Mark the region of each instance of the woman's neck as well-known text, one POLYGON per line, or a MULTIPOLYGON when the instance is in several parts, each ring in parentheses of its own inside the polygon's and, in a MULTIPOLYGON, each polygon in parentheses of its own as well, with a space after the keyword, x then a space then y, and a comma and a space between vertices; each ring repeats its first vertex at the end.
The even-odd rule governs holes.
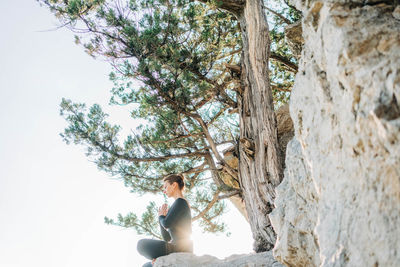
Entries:
POLYGON ((175 200, 179 198, 183 198, 183 195, 181 191, 178 191, 172 196, 175 200))

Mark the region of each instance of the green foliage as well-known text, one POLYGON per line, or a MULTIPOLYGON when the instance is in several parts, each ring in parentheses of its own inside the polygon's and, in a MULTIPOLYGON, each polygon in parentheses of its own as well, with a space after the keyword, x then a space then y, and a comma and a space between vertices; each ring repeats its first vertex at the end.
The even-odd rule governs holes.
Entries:
MULTIPOLYGON (((209 203, 220 193, 228 193, 236 189, 224 184, 219 175, 227 169, 219 167, 220 159, 213 146, 220 151, 227 146, 236 145, 239 133, 236 97, 240 84, 239 77, 226 68, 226 64, 240 65, 241 38, 237 20, 234 16, 216 7, 189 0, 137 0, 121 1, 91 0, 41 0, 59 19, 61 23, 77 33, 76 43, 81 44, 89 55, 108 60, 115 70, 109 75, 115 86, 111 90, 110 104, 130 106, 132 119, 141 119, 147 121, 123 140, 119 137, 120 127, 106 122, 107 116, 97 104, 90 107, 63 99, 61 105, 61 114, 69 124, 62 135, 65 142, 83 145, 87 150, 87 156, 96 163, 99 169, 121 179, 131 192, 140 195, 147 193, 159 194, 163 176, 173 173, 183 173, 186 177, 187 195, 195 217, 200 214, 200 224, 206 232, 225 232, 225 224, 218 219, 225 209, 224 201, 218 200, 210 207, 209 203)), ((105 223, 127 227, 132 227, 139 233, 159 237, 155 206, 152 201, 140 219, 136 214, 118 215, 117 221, 105 217, 105 223)), ((293 75, 282 62, 271 60, 271 82, 277 85, 273 91, 276 103, 288 101, 289 93, 277 89, 284 88, 290 91, 293 81, 293 75)), ((271 25, 271 50, 293 63, 297 63, 284 41, 282 17, 277 16, 271 25)), ((292 22, 299 18, 291 8, 278 6, 278 12, 292 22)))
MULTIPOLYGON (((298 64, 296 57, 292 53, 285 40, 284 29, 287 25, 294 23, 301 18, 300 12, 287 5, 283 5, 281 0, 264 0, 264 4, 268 8, 266 9, 268 21, 270 27, 271 53, 275 54, 296 65, 298 64)), ((284 103, 288 102, 290 95, 290 91, 293 86, 295 72, 286 66, 281 62, 277 60, 270 60, 270 79, 274 96, 275 102, 279 106, 284 103)))
POLYGON ((158 217, 154 216, 157 214, 157 208, 155 202, 150 202, 146 208, 146 211, 142 215, 140 219, 133 213, 129 213, 124 216, 118 213, 117 222, 107 217, 104 218, 105 223, 107 224, 120 226, 128 228, 134 228, 138 234, 142 235, 143 234, 149 234, 157 238, 162 239, 158 223, 158 217))

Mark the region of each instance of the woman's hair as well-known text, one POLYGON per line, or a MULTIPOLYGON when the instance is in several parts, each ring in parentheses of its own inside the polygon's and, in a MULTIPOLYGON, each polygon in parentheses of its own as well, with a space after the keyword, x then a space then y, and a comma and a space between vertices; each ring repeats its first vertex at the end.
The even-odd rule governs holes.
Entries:
POLYGON ((185 185, 183 179, 184 181, 184 177, 182 175, 172 174, 164 178, 163 177, 163 181, 167 181, 170 183, 168 184, 173 184, 175 181, 178 185, 180 190, 184 190, 183 189, 185 185))

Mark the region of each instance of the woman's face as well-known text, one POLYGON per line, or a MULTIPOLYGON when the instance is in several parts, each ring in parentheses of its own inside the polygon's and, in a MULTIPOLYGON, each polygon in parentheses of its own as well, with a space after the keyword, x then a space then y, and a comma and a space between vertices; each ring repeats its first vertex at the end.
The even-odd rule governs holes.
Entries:
POLYGON ((176 187, 176 186, 173 185, 176 183, 171 184, 167 181, 164 181, 163 190, 163 192, 168 196, 166 197, 171 197, 176 187))

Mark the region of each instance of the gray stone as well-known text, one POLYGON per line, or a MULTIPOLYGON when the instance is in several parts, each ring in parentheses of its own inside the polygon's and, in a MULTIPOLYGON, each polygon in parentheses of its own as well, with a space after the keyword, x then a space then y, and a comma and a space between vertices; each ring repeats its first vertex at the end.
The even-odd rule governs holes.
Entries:
POLYGON ((245 254, 237 255, 233 255, 221 260, 213 256, 208 255, 198 256, 191 253, 175 253, 165 256, 157 258, 154 267, 283 267, 283 265, 276 261, 273 257, 272 252, 265 252, 261 253, 245 254))
POLYGON ((398 5, 394 10, 392 14, 395 19, 400 20, 400 5, 398 5))
POLYGON ((304 44, 304 40, 302 36, 302 27, 301 20, 299 20, 299 21, 293 24, 286 26, 284 30, 285 34, 285 40, 291 50, 298 60, 299 58, 304 44))
POLYGON ((285 179, 277 190, 276 209, 270 217, 279 237, 274 250, 275 257, 289 266, 400 266, 400 105, 400 21, 394 17, 394 7, 379 1, 297 1, 291 2, 303 12, 303 36, 305 41, 290 104, 290 112, 294 123, 296 140, 288 145, 285 179))
POLYGON ((275 208, 270 215, 271 222, 277 234, 277 241, 274 250, 275 257, 280 261, 290 266, 293 262, 298 266, 319 266, 319 252, 314 229, 316 225, 317 213, 317 196, 309 170, 308 164, 304 161, 302 149, 300 143, 294 138, 288 144, 286 154, 286 161, 285 178, 282 182, 276 189, 277 196, 275 203, 275 208))

